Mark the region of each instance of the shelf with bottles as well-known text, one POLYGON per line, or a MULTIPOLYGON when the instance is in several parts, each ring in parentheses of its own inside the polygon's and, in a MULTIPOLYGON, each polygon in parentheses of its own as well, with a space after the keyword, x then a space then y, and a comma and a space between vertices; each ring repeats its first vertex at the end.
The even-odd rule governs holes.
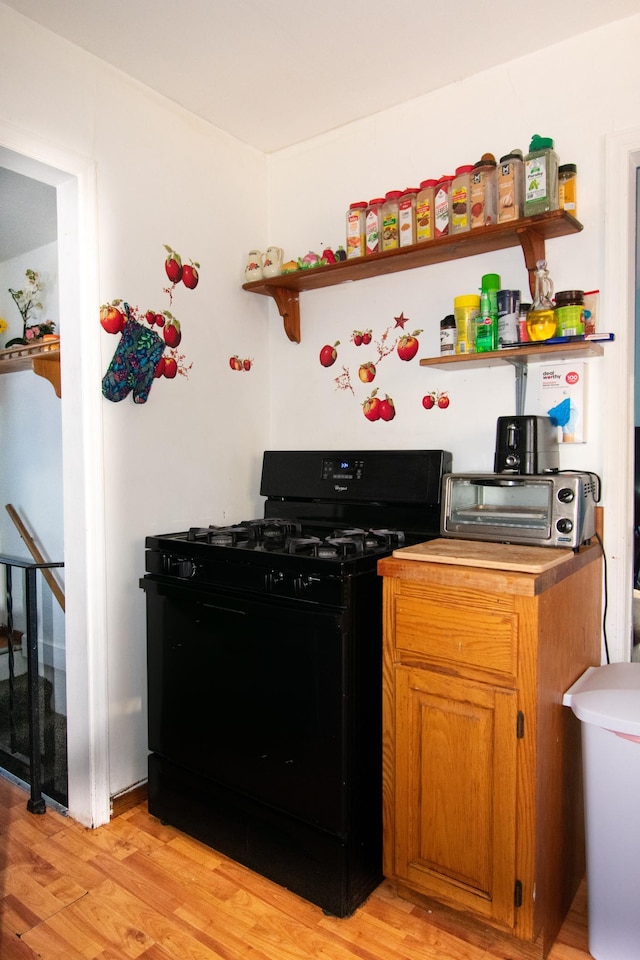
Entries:
POLYGON ((533 362, 543 362, 550 359, 560 362, 567 360, 603 356, 602 342, 587 340, 577 340, 564 343, 531 342, 517 347, 464 355, 451 354, 429 358, 423 358, 418 362, 422 366, 444 366, 451 369, 500 366, 506 363, 517 364, 527 364, 533 362))
POLYGON ((32 369, 34 373, 46 379, 52 384, 57 396, 61 398, 60 355, 60 340, 58 336, 50 339, 39 340, 30 344, 16 345, 8 349, 0 350, 0 374, 9 373, 32 369))
POLYGON ((467 233, 451 235, 401 248, 356 258, 320 267, 315 267, 243 284, 243 289, 249 292, 273 297, 283 321, 285 331, 291 342, 300 342, 300 292, 322 288, 482 254, 512 247, 521 246, 529 275, 530 289, 534 294, 536 261, 545 259, 545 240, 578 233, 583 229, 582 224, 566 211, 556 210, 519 220, 477 228, 467 233))

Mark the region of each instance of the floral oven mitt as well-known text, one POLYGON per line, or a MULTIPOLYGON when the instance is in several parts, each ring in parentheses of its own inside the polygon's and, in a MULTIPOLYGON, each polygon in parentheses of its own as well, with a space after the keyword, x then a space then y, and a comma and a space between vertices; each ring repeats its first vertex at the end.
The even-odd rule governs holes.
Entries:
POLYGON ((147 400, 154 378, 154 372, 165 347, 164 341, 152 330, 146 328, 129 318, 124 328, 121 338, 102 383, 102 392, 105 398, 114 402, 121 401, 132 391, 134 403, 143 403, 147 400))

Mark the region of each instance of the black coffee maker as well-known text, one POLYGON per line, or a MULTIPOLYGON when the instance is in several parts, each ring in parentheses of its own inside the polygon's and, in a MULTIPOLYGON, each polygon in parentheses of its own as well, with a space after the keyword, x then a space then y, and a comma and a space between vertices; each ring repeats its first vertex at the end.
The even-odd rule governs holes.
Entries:
POLYGON ((559 461, 558 427, 554 426, 550 418, 542 416, 517 415, 498 417, 494 466, 494 473, 531 474, 540 474, 559 471, 559 461))

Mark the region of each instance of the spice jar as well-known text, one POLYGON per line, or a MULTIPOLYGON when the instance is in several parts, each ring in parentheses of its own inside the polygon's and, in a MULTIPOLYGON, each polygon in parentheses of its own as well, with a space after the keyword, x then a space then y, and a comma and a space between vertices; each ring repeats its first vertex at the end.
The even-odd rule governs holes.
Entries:
POLYGON ((365 215, 367 207, 367 203, 363 201, 351 203, 346 216, 347 235, 346 239, 347 255, 348 259, 363 256, 365 252, 365 215))
POLYGON ((451 223, 451 234, 457 234, 470 230, 470 175, 473 169, 473 165, 463 165, 456 168, 455 177, 452 182, 450 195, 451 223))
POLYGON ((416 242, 416 197, 418 190, 417 188, 406 188, 399 199, 398 203, 399 245, 401 247, 410 246, 416 242))
POLYGON ((526 217, 558 209, 558 157, 554 149, 554 141, 550 138, 541 137, 536 134, 531 140, 529 152, 525 158, 525 196, 524 213, 526 217))
POLYGON ((579 290, 568 290, 559 292, 555 295, 555 303, 556 331, 558 336, 579 336, 584 334, 584 292, 579 290))
POLYGON ((487 152, 475 165, 471 177, 471 228, 495 224, 497 220, 497 205, 496 190, 497 186, 495 157, 487 152))
POLYGON ((497 172, 497 222, 501 223, 519 219, 523 216, 524 182, 524 168, 523 155, 521 150, 514 149, 508 154, 500 158, 499 166, 497 172))
POLYGON ((564 164, 559 167, 558 174, 559 208, 568 212, 577 218, 577 168, 576 164, 564 164))
POLYGON ((532 308, 532 303, 521 303, 519 308, 518 327, 518 338, 519 342, 528 342, 529 340, 527 329, 527 317, 532 308))
POLYGON ((476 294, 462 295, 454 298, 454 315, 456 327, 456 354, 466 354, 475 353, 475 329, 476 319, 480 311, 480 297, 476 294))
POLYGON ((384 202, 384 198, 375 198, 370 200, 366 210, 365 221, 365 254, 378 253, 381 249, 382 217, 382 209, 384 202))
POLYGON ((384 251, 398 248, 399 244, 399 232, 398 228, 399 210, 399 200, 402 194, 401 191, 388 191, 385 195, 385 200, 382 209, 382 250, 384 251))
POLYGON ((434 209, 436 180, 432 179, 428 179, 421 182, 420 187, 416 200, 416 241, 421 242, 434 239, 435 235, 435 218, 434 209))
POLYGON ((456 323, 454 315, 447 315, 440 321, 440 350, 441 354, 454 354, 456 349, 456 323))
POLYGON ((435 237, 438 238, 449 234, 450 226, 450 192, 451 184, 454 178, 453 175, 444 175, 437 183, 435 190, 434 204, 435 216, 435 237))

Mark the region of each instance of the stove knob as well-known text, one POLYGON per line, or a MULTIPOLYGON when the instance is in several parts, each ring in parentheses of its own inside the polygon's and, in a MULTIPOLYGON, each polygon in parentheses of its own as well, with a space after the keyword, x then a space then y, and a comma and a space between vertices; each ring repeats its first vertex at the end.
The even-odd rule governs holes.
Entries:
POLYGON ((296 596, 303 596, 309 589, 313 583, 319 583, 319 577, 299 575, 294 581, 294 591, 296 596))
POLYGON ((196 565, 192 560, 184 559, 176 559, 172 565, 172 572, 181 579, 189 579, 194 577, 197 569, 196 565))
POLYGON ((280 571, 275 571, 271 570, 265 576, 265 587, 268 592, 275 592, 279 586, 281 586, 284 580, 284 574, 280 571))

